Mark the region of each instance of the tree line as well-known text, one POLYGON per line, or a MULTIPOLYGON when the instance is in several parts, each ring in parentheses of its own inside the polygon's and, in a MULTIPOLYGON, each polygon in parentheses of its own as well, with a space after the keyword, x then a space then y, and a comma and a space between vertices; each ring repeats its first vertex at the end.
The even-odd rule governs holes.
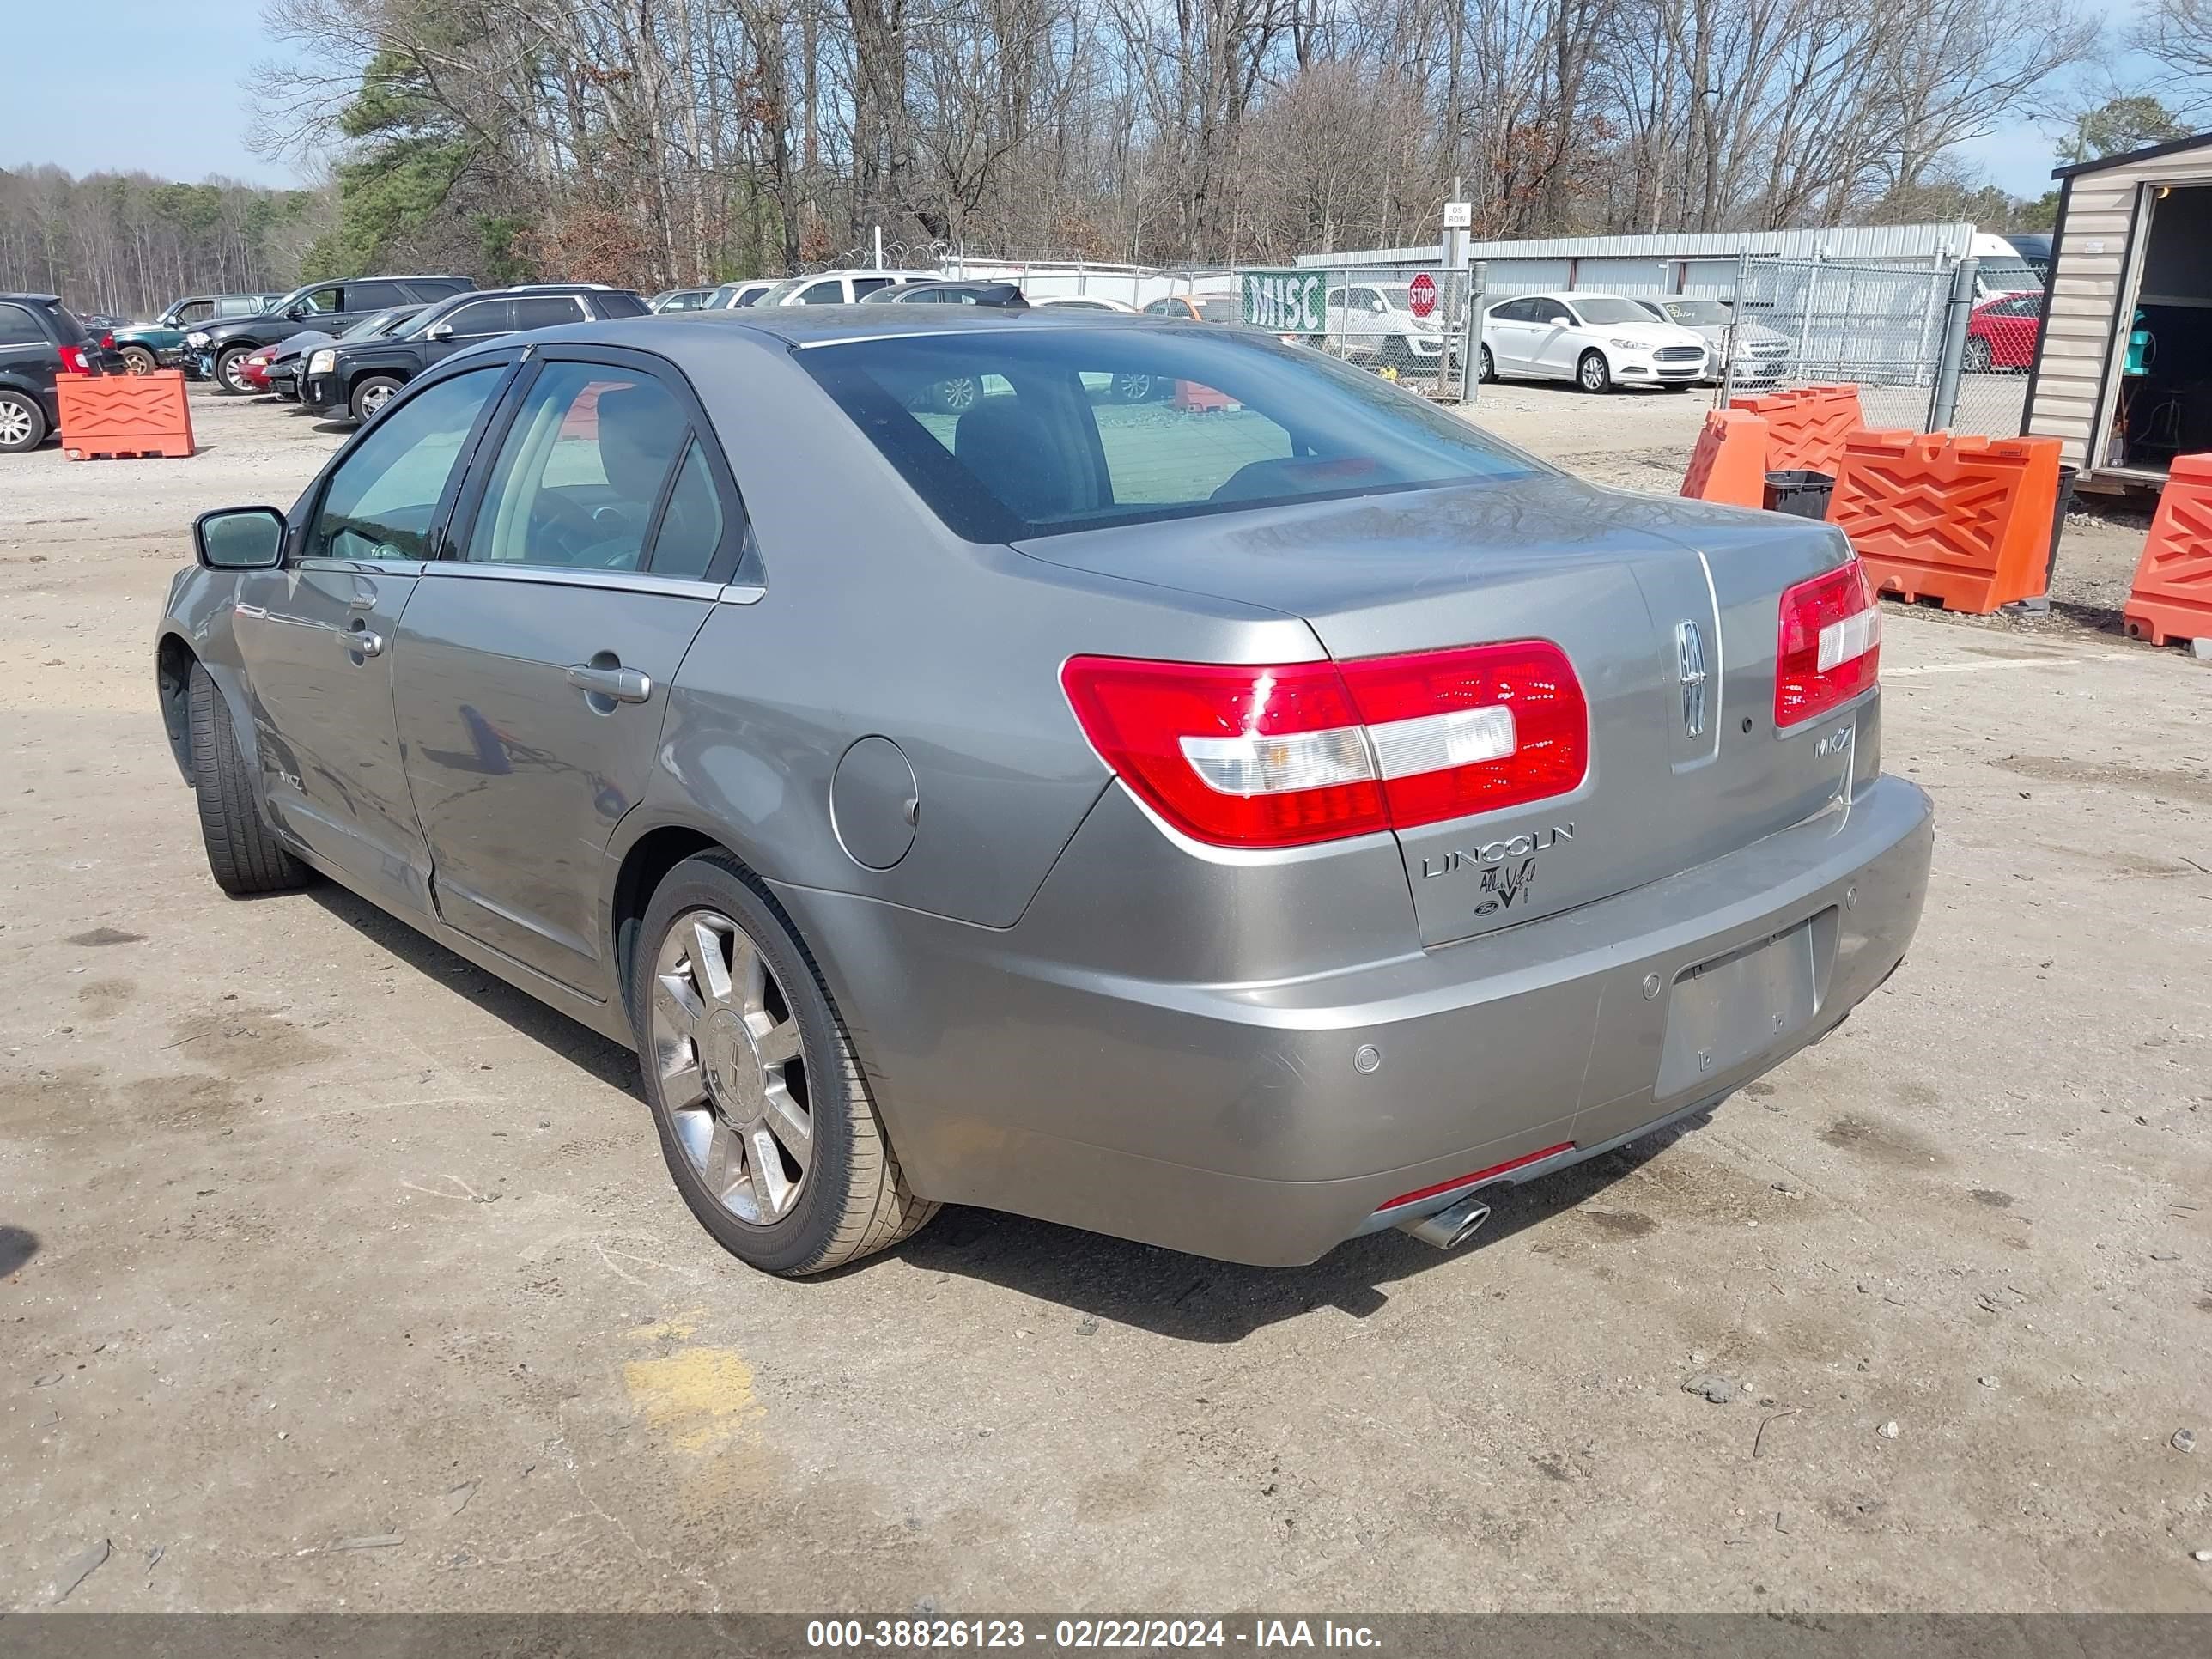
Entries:
POLYGON ((1920 0, 1903 9, 1853 0, 273 0, 270 21, 310 68, 258 76, 268 143, 340 147, 338 252, 619 278, 649 288, 797 267, 860 253, 879 227, 894 250, 1180 264, 1282 259, 1303 251, 1434 242, 1442 202, 1455 190, 1472 204, 1477 235, 1751 228, 1928 216, 1972 195, 1953 161, 1959 145, 2036 113, 2054 78, 2092 50, 2100 26, 2079 0, 1920 0))
POLYGON ((145 173, 99 173, 79 179, 51 166, 0 173, 0 289, 58 293, 77 309, 144 318, 183 294, 286 290, 298 282, 307 249, 332 213, 331 204, 321 191, 270 190, 235 183, 184 184, 161 180, 145 173))

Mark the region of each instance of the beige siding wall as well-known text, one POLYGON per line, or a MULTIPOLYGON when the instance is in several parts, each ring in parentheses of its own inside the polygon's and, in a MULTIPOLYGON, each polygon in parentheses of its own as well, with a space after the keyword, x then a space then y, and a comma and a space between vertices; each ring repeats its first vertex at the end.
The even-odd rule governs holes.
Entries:
POLYGON ((2212 184, 2212 143, 2197 149, 2078 176, 2072 182, 2063 233, 2054 248, 2055 273, 2029 430, 2036 434, 2060 437, 2066 460, 2082 465, 2098 408, 2111 371, 2110 349, 2129 250, 2130 223, 2139 188, 2145 184, 2212 184))

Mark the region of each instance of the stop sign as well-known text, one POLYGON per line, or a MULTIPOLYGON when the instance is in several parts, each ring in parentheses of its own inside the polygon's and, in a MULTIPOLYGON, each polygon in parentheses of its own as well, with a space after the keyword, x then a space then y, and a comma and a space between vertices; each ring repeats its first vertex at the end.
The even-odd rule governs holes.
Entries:
POLYGON ((1416 275, 1410 284, 1409 294, 1411 309, 1415 316, 1425 319, 1435 309, 1437 296, 1436 284, 1429 274, 1424 272, 1416 275))

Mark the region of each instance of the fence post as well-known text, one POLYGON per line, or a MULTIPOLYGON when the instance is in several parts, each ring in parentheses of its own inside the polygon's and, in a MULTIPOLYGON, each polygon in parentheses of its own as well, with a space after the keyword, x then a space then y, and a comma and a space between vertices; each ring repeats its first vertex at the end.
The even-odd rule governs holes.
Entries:
POLYGON ((1955 418, 1960 374, 1970 313, 1973 308, 1978 259, 1971 256, 1960 260, 1953 270, 1942 343, 1926 430, 1936 433, 1948 428, 1955 418))
POLYGON ((1486 261, 1472 261, 1468 267, 1465 331, 1460 353, 1458 401, 1463 404, 1475 401, 1479 395, 1480 376, 1478 364, 1480 347, 1482 301, 1486 289, 1486 261))
POLYGON ((1724 362, 1718 406, 1727 408, 1733 401, 1737 351, 1738 330, 1745 325, 1744 306, 1750 256, 1747 244, 1740 246, 1733 298, 1730 304, 1730 322, 1723 335, 1724 362))

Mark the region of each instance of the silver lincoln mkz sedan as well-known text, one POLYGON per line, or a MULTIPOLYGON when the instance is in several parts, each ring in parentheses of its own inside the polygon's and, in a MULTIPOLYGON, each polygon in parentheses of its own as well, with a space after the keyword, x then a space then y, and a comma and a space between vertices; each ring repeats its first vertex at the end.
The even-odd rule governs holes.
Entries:
POLYGON ((1925 795, 1880 769, 1879 610, 1843 536, 1817 522, 1589 488, 1376 378, 1246 331, 1084 313, 867 307, 706 313, 542 331, 457 355, 411 384, 334 458, 295 505, 206 514, 160 628, 161 701, 219 884, 240 894, 332 878, 544 1002, 636 1048, 666 1160, 686 1203, 727 1249, 770 1273, 810 1273, 890 1245, 947 1201, 988 1206, 1241 1262, 1301 1264, 1351 1236, 1395 1225, 1449 1245, 1474 1230, 1490 1188, 1557 1170, 1710 1105, 1834 1027, 1899 963, 1921 912, 1933 828, 1925 795))

